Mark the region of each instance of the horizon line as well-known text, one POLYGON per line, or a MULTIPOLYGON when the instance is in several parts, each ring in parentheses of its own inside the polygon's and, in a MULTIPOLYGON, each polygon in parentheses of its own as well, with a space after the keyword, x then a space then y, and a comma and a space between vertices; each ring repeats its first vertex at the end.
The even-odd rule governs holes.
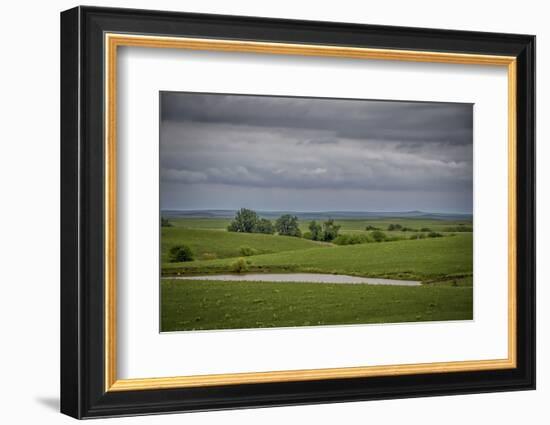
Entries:
POLYGON ((304 210, 282 209, 259 209, 242 207, 240 208, 200 208, 190 209, 168 208, 160 208, 160 211, 176 211, 185 212, 208 211, 237 211, 242 208, 244 208, 256 211, 267 212, 285 212, 308 213, 329 213, 333 212, 350 213, 358 212, 359 213, 412 213, 410 212, 418 213, 441 214, 468 214, 472 216, 473 212, 446 211, 424 210, 347 210, 304 210))

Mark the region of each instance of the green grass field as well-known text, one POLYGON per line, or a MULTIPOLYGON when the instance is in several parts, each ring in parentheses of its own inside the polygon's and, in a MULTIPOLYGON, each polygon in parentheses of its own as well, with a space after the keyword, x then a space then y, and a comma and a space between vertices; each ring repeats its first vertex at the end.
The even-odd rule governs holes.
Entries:
MULTIPOLYGON (((356 245, 309 248, 247 257, 249 272, 308 272, 335 273, 371 277, 381 277, 403 279, 433 280, 448 277, 472 275, 472 237, 470 233, 438 238, 362 244, 356 245)), ((219 260, 198 261, 179 263, 163 263, 163 272, 166 276, 179 273, 183 275, 222 273, 231 272, 231 267, 235 260, 233 257, 219 260)))
POLYGON ((410 322, 415 321, 472 320, 472 286, 458 284, 455 288, 447 285, 414 287, 301 283, 239 282, 193 281, 162 280, 162 309, 161 318, 163 331, 253 328, 351 324, 410 322))
POLYGON ((197 229, 182 227, 163 227, 161 233, 161 257, 163 264, 163 269, 170 266, 168 259, 168 252, 171 247, 178 244, 185 243, 194 251, 197 259, 215 259, 241 256, 240 249, 245 246, 252 248, 264 254, 285 251, 301 250, 314 247, 323 247, 328 244, 325 244, 300 238, 288 237, 275 235, 253 234, 238 233, 221 230, 197 229))
MULTIPOLYGON (((342 226, 341 233, 352 233, 364 231, 367 225, 381 228, 384 232, 390 224, 397 224, 414 229, 430 228, 432 230, 440 232, 449 227, 455 227, 460 225, 471 226, 472 222, 464 220, 432 220, 420 218, 399 218, 395 219, 387 218, 382 219, 375 218, 371 219, 337 219, 337 223, 342 226)), ((231 221, 229 218, 175 218, 170 220, 174 227, 181 227, 193 229, 226 230, 231 221)), ((308 229, 308 221, 301 220, 300 223, 300 229, 305 233, 308 229)))
MULTIPOLYGON (((424 285, 417 287, 306 283, 235 282, 162 279, 161 284, 161 330, 167 331, 325 325, 371 323, 389 323, 438 320, 468 320, 472 318, 472 252, 473 238, 471 232, 448 232, 444 230, 462 225, 470 227, 472 222, 416 219, 352 220, 335 220, 342 226, 341 233, 364 233, 367 225, 382 228, 386 234, 403 234, 407 237, 414 232, 386 232, 388 224, 397 224, 414 229, 428 228, 442 233, 443 237, 341 246, 285 236, 226 232, 230 219, 191 219, 171 219, 172 227, 163 227, 161 234, 162 276, 231 273, 242 254, 241 247, 253 248, 255 254, 245 257, 246 271, 257 273, 312 272, 422 281, 424 285), (195 255, 195 261, 171 263, 168 258, 169 248, 179 244, 189 245, 195 255)), ((302 230, 307 230, 306 222, 301 224, 302 230)))

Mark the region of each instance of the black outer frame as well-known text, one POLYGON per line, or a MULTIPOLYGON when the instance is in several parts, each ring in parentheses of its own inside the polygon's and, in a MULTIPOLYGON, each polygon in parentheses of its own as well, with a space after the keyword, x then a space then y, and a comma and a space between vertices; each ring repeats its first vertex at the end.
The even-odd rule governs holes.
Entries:
POLYGON ((171 412, 319 403, 535 389, 535 36, 349 24, 110 8, 77 7, 61 13, 61 412, 76 418, 86 418, 171 412), (105 32, 112 32, 344 46, 517 56, 517 253, 517 368, 508 370, 422 374, 416 375, 237 385, 196 388, 115 392, 104 392, 104 149, 103 145, 104 79, 104 53, 103 36, 105 32))

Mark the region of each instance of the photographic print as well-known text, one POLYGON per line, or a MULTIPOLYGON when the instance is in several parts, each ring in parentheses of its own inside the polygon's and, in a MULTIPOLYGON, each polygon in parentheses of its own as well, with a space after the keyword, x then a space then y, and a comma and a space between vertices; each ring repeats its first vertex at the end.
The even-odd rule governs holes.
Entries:
POLYGON ((160 92, 160 162, 161 332, 463 320, 473 320, 473 104, 457 103, 295 97, 179 92, 160 92))

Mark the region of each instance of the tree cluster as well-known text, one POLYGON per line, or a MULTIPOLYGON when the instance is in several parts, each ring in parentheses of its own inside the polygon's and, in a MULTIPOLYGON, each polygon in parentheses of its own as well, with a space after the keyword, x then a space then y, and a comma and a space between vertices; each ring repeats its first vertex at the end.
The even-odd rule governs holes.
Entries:
POLYGON ((301 233, 298 222, 298 218, 289 214, 285 214, 278 218, 275 223, 275 228, 280 235, 288 236, 301 237, 301 233))
POLYGON ((244 208, 241 208, 236 214, 234 219, 228 227, 228 231, 232 232, 253 233, 273 234, 275 232, 275 228, 270 220, 264 218, 260 218, 256 212, 252 210, 244 208))
POLYGON ((311 221, 308 227, 309 229, 309 238, 313 240, 320 241, 330 242, 337 238, 339 230, 341 226, 340 225, 336 225, 333 219, 329 219, 321 225, 315 221, 311 221))
MULTIPOLYGON (((290 214, 285 214, 281 216, 273 223, 269 220, 264 218, 260 218, 256 212, 250 209, 241 208, 236 214, 234 219, 227 228, 229 232, 255 233, 274 234, 276 231, 279 235, 297 237, 303 236, 299 226, 298 217, 290 214)), ((309 222, 309 232, 304 233, 303 237, 306 238, 317 241, 331 242, 338 237, 341 226, 336 224, 333 219, 329 219, 321 224, 314 221, 309 222)))

